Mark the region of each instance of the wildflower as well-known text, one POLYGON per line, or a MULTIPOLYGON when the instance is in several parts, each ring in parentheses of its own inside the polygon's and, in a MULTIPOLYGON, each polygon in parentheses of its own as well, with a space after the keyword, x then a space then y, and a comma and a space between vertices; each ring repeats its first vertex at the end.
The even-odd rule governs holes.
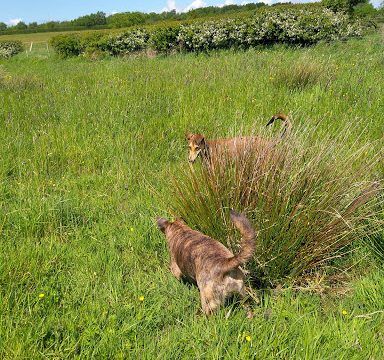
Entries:
POLYGON ((45 296, 45 294, 43 293, 41 293, 38 295, 39 299, 43 299, 45 296))
POLYGON ((347 315, 348 314, 347 310, 343 309, 342 312, 343 315, 347 315))
POLYGON ((133 226, 132 228, 131 226, 130 231, 133 232, 134 230, 133 226))
POLYGON ((144 296, 141 296, 138 298, 140 302, 143 302, 144 300, 144 296))
POLYGON ((247 335, 246 337, 245 335, 245 340, 249 342, 250 342, 252 338, 250 337, 252 336, 247 335))

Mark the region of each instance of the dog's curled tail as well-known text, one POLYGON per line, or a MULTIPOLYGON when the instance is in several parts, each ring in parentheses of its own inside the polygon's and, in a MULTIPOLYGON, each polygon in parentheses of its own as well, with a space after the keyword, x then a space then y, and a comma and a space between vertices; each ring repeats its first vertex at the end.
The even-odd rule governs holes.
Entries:
POLYGON ((226 264, 224 266, 224 273, 229 271, 245 263, 253 256, 255 249, 255 243, 256 233, 253 227, 250 222, 245 216, 234 211, 230 209, 230 216, 232 221, 235 226, 239 231, 241 235, 241 248, 238 254, 233 257, 228 259, 226 264))
POLYGON ((278 113, 278 114, 273 115, 271 119, 269 121, 266 126, 268 126, 272 124, 275 120, 282 120, 284 123, 284 127, 282 132, 280 136, 280 140, 281 139, 286 136, 290 133, 292 128, 292 124, 290 120, 288 115, 282 113, 278 113))

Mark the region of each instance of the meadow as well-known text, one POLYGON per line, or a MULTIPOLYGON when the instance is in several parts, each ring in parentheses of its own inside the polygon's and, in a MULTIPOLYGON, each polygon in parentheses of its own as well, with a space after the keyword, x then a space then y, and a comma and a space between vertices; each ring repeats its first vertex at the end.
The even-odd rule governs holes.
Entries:
MULTIPOLYGON (((0 357, 4 359, 66 358, 177 359, 382 359, 384 351, 384 272, 381 260, 363 245, 350 252, 342 264, 343 271, 331 278, 322 273, 309 275, 303 283, 258 290, 259 303, 253 303, 254 319, 248 320, 236 302, 230 302, 212 318, 201 315, 198 288, 177 281, 168 270, 168 253, 163 236, 155 225, 155 216, 171 216, 173 174, 188 170, 185 131, 202 132, 212 138, 262 129, 272 114, 280 111, 290 113, 294 124, 311 125, 337 133, 346 123, 354 124, 350 143, 381 141, 383 134, 383 33, 377 33, 364 38, 300 48, 277 46, 236 52, 232 51, 154 57, 136 56, 93 61, 80 57, 63 60, 51 53, 44 57, 21 54, 9 60, 0 60, 0 139, 1 143, 0 192, 0 357)), ((382 177, 384 167, 381 161, 374 170, 382 177)))
POLYGON ((0 40, 17 40, 22 41, 22 42, 27 44, 31 42, 46 42, 50 40, 53 36, 56 36, 62 34, 66 34, 69 32, 42 32, 40 33, 19 34, 1 35, 0 36, 0 40))

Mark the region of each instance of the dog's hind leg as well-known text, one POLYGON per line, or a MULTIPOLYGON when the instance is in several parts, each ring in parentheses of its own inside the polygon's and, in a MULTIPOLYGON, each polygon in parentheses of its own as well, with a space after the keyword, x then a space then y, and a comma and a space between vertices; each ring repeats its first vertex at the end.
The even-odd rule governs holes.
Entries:
POLYGON ((212 290, 213 289, 207 288, 200 289, 200 292, 201 302, 203 310, 206 315, 210 315, 214 313, 220 305, 221 303, 220 299, 214 297, 212 290))
POLYGON ((242 300, 242 305, 245 311, 246 311, 247 317, 248 319, 252 319, 254 316, 253 312, 251 309, 250 303, 248 297, 248 296, 244 288, 244 286, 239 292, 240 296, 242 300))
POLYGON ((179 280, 181 279, 182 273, 179 267, 175 261, 173 260, 175 259, 171 259, 170 269, 173 275, 179 280))

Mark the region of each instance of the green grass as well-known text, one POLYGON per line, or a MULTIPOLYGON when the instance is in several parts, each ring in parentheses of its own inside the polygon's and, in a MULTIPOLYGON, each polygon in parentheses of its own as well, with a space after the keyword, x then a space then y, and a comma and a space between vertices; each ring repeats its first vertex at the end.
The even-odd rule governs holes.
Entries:
MULTIPOLYGON (((278 359, 381 359, 384 352, 384 274, 368 251, 361 249, 347 259, 354 268, 331 289, 325 280, 317 285, 310 279, 301 292, 290 286, 280 291, 260 293, 261 303, 254 305, 255 318, 249 321, 240 307, 231 302, 214 317, 207 319, 200 314, 198 289, 175 281, 168 269, 168 254, 163 236, 155 227, 154 216, 169 216, 167 205, 172 202, 171 175, 184 164, 187 169, 185 131, 199 131, 212 138, 240 132, 246 133, 263 126, 272 114, 281 111, 291 113, 294 122, 314 126, 320 122, 319 137, 325 131, 338 132, 347 122, 356 123, 349 142, 377 141, 383 134, 382 110, 384 94, 382 40, 379 34, 360 40, 327 44, 305 49, 274 48, 203 55, 182 55, 154 58, 107 59, 94 62, 79 58, 64 61, 51 56, 46 59, 22 54, 8 61, 1 61, 0 84, 0 164, 0 357, 6 359, 29 358, 110 358, 175 359, 179 358, 278 359), (305 76, 305 86, 294 86, 281 86, 275 81, 286 69, 302 66, 304 59, 316 65, 317 72, 323 65, 333 70, 330 78, 305 76)), ((374 170, 383 177, 383 165, 374 170)))
POLYGON ((47 42, 54 36, 71 33, 67 31, 63 31, 65 32, 44 32, 38 33, 20 34, 0 35, 0 40, 18 40, 23 42, 26 46, 32 42, 47 42))

